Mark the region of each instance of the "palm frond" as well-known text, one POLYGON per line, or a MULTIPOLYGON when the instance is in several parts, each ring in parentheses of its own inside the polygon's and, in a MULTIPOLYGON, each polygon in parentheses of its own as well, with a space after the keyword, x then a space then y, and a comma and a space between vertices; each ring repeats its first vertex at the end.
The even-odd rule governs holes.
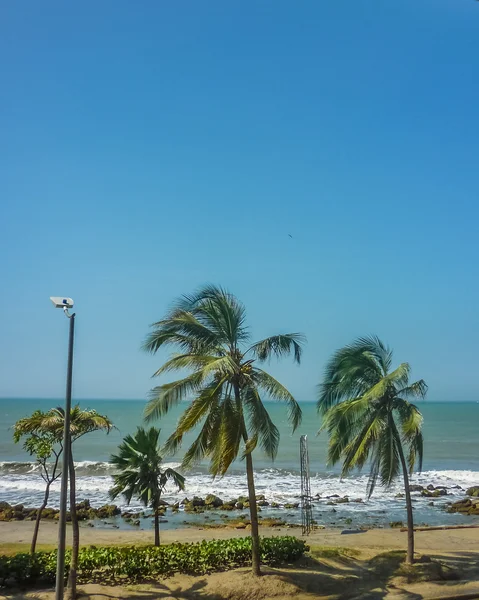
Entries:
POLYGON ((287 404, 288 412, 288 419, 291 424, 294 432, 302 421, 302 412, 301 407, 289 391, 284 386, 268 373, 258 368, 254 368, 253 371, 252 378, 256 385, 274 400, 284 402, 287 404))
POLYGON ((177 488, 181 491, 185 489, 185 477, 173 469, 171 468, 166 468, 163 473, 167 480, 171 480, 177 488))
POLYGON ((242 434, 241 427, 238 426, 242 418, 240 411, 229 395, 224 398, 221 407, 221 420, 219 430, 214 444, 211 449, 210 473, 215 477, 224 475, 233 461, 237 458, 239 450, 242 434))
POLYGON ((428 387, 424 380, 422 379, 418 381, 403 388, 398 390, 397 395, 404 398, 414 398, 425 399, 428 389, 428 387))
POLYGON ((362 338, 354 343, 337 350, 326 366, 323 381, 319 387, 319 396, 317 405, 319 413, 324 414, 334 405, 345 400, 362 396, 383 378, 383 370, 366 338, 362 338))
POLYGON ((249 438, 248 439, 245 443, 244 451, 241 457, 241 460, 244 460, 248 454, 250 454, 256 449, 258 441, 258 435, 254 434, 253 437, 249 438))
POLYGON ((210 409, 199 434, 185 454, 182 461, 182 468, 188 469, 202 460, 210 454, 216 442, 221 424, 221 408, 219 402, 210 409))
POLYGON ((343 477, 350 473, 354 468, 361 469, 368 460, 371 451, 375 446, 379 439, 384 429, 385 424, 384 420, 379 413, 375 411, 366 416, 364 426, 360 431, 344 450, 344 457, 341 477, 343 477))
POLYGON ((423 421, 423 417, 417 406, 401 398, 395 398, 393 405, 393 408, 397 411, 397 415, 399 419, 401 431, 404 440, 408 441, 414 438, 421 430, 423 421))
POLYGON ((401 363, 395 370, 390 373, 386 375, 385 380, 386 379, 394 385, 397 393, 397 389, 403 388, 408 385, 410 369, 410 365, 407 363, 401 363))
POLYGON ((248 338, 248 331, 244 324, 246 315, 244 307, 235 296, 224 289, 214 285, 207 285, 194 294, 185 296, 176 302, 169 316, 174 318, 183 311, 191 313, 202 323, 210 329, 215 332, 221 342, 227 344, 231 349, 248 338))
POLYGON ((379 473, 380 462, 381 456, 379 451, 378 444, 376 444, 373 450, 373 458, 371 462, 370 474, 368 479, 366 491, 366 496, 368 500, 371 497, 376 485, 379 473))
POLYGON ((207 327, 196 318, 196 316, 189 312, 179 312, 172 318, 157 322, 152 325, 153 330, 147 337, 143 345, 144 350, 151 353, 156 353, 163 345, 174 345, 179 346, 189 353, 199 352, 206 353, 220 349, 221 341, 216 333, 207 327))
POLYGON ((202 371, 198 371, 182 379, 155 387, 149 392, 149 401, 146 406, 144 412, 144 416, 147 423, 164 415, 174 406, 186 398, 188 394, 198 392, 203 384, 205 376, 202 371))
POLYGON ((339 461, 352 441, 361 430, 370 413, 368 401, 363 398, 358 398, 345 401, 330 408, 324 417, 323 422, 321 427, 321 431, 325 429, 328 431, 330 440, 328 450, 328 465, 334 465, 339 461))
POLYGON ((233 374, 235 365, 229 356, 216 356, 192 354, 184 354, 180 355, 176 355, 167 361, 152 375, 156 377, 166 372, 187 369, 192 369, 196 371, 203 371, 205 377, 211 372, 215 371, 233 374))
POLYGON ((381 438, 379 441, 380 462, 379 471, 381 483, 385 488, 389 487, 400 472, 400 461, 398 447, 400 441, 395 434, 395 427, 392 416, 389 414, 389 419, 388 426, 384 428, 381 438))
POLYGON ((414 468, 417 461, 418 467, 418 471, 421 472, 422 471, 423 457, 423 437, 421 432, 418 432, 413 438, 409 440, 409 449, 407 463, 408 461, 409 472, 411 475, 414 471, 414 468))
POLYGON ((279 358, 293 353, 295 362, 300 363, 302 352, 302 346, 306 340, 305 336, 300 333, 288 333, 269 337, 252 345, 247 352, 251 351, 256 358, 261 362, 271 359, 272 356, 279 358))
MULTIPOLYGON (((243 391, 243 401, 249 417, 249 426, 252 436, 248 439, 259 439, 260 445, 264 452, 273 460, 275 459, 278 451, 280 435, 278 430, 272 421, 267 410, 262 402, 256 387, 252 386, 243 391)), ((246 447, 244 456, 248 453, 250 447, 246 447)))
POLYGON ((218 404, 226 379, 213 382, 203 388, 200 393, 192 402, 179 419, 176 429, 170 436, 164 446, 164 452, 170 455, 175 454, 181 445, 184 435, 198 425, 207 414, 214 409, 218 404))

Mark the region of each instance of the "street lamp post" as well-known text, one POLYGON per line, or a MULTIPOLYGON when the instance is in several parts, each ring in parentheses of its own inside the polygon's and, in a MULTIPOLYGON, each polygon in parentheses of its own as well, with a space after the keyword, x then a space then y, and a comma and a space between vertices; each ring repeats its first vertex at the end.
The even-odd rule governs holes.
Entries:
POLYGON ((65 314, 69 319, 69 334, 68 357, 67 378, 64 423, 63 438, 63 449, 59 521, 55 596, 55 600, 63 600, 64 594, 64 579, 66 536, 66 514, 69 465, 70 443, 70 427, 72 384, 73 353, 75 318, 75 313, 70 314, 68 309, 73 307, 73 300, 69 298, 51 297, 51 300, 56 308, 62 308, 65 314))

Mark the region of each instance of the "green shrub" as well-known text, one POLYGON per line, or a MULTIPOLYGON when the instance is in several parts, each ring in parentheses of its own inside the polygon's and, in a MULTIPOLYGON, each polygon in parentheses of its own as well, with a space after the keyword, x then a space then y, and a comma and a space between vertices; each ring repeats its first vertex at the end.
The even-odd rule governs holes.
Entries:
MULTIPOLYGON (((177 543, 162 546, 90 547, 82 548, 79 553, 78 578, 80 582, 119 580, 123 582, 131 582, 168 576, 177 573, 202 574, 250 565, 251 561, 251 537, 222 540, 215 540, 181 544, 177 543)), ((11 584, 21 585, 39 582, 53 582, 55 578, 57 553, 53 552, 39 552, 33 555, 22 553, 11 556, 0 556, 0 587, 11 584)), ((288 536, 261 539, 261 563, 271 565, 293 561, 301 557, 308 548, 304 541, 288 536)), ((65 565, 65 574, 68 572, 71 554, 67 551, 65 565)))

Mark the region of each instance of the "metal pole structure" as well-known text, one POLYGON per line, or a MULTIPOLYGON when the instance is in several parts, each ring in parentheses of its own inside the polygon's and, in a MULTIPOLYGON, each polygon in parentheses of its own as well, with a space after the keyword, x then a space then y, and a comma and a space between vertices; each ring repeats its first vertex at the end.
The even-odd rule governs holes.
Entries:
POLYGON ((300 459, 301 481, 301 504, 302 526, 302 531, 303 535, 308 535, 313 527, 312 510, 312 500, 310 484, 309 455, 306 435, 302 435, 300 438, 300 459))
POLYGON ((66 309, 63 310, 70 321, 69 336, 67 378, 65 407, 63 441, 63 451, 60 502, 57 563, 55 595, 55 600, 63 600, 64 594, 64 581, 66 538, 66 523, 68 480, 69 468, 70 442, 70 425, 72 384, 73 354, 75 313, 70 315, 66 309))

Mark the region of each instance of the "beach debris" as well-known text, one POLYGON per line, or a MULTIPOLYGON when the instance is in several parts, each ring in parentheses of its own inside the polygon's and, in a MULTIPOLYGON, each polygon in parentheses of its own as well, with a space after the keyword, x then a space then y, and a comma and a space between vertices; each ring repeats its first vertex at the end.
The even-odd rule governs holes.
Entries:
POLYGON ((364 533, 366 532, 366 530, 358 529, 346 529, 341 531, 341 535, 353 534, 364 533))

